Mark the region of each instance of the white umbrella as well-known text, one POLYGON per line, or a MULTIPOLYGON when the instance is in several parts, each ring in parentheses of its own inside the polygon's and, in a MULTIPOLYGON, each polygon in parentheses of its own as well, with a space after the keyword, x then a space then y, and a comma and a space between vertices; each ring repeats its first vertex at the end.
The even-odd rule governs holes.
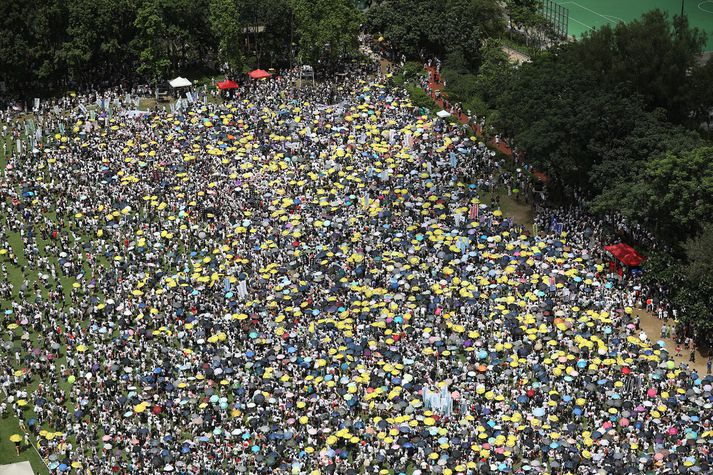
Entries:
POLYGON ((192 83, 187 79, 179 76, 179 77, 169 81, 169 84, 174 88, 187 87, 192 85, 192 83))
POLYGON ((451 115, 448 111, 442 110, 437 113, 437 116, 441 118, 445 118, 451 116, 451 115))

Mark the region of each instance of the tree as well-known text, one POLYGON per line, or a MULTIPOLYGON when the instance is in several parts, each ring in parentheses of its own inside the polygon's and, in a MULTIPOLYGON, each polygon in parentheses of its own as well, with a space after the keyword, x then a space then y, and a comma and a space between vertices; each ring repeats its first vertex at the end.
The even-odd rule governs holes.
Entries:
POLYGON ((220 62, 226 64, 231 72, 238 72, 242 69, 243 59, 241 49, 242 32, 237 3, 235 0, 211 0, 210 5, 210 21, 213 34, 217 40, 218 56, 220 62))
POLYGON ((440 33, 435 39, 446 52, 458 51, 462 54, 470 70, 474 72, 479 69, 481 58, 481 48, 486 39, 500 36, 504 31, 503 11, 499 4, 492 0, 447 0, 444 21, 439 27, 440 33))
POLYGON ((395 49, 410 58, 419 58, 420 54, 444 57, 449 54, 458 53, 463 59, 471 73, 476 71, 480 61, 480 49, 485 39, 500 36, 504 30, 503 10, 496 0, 448 0, 441 2, 434 2, 427 0, 389 0, 370 9, 367 14, 367 26, 369 31, 382 33, 395 49))
POLYGON ((713 57, 703 65, 698 66, 692 70, 690 80, 691 86, 689 90, 691 95, 689 101, 692 105, 692 119, 694 124, 698 125, 705 123, 709 130, 713 123, 711 120, 711 111, 713 111, 713 87, 710 86, 713 84, 713 57))
POLYGON ((705 34, 689 25, 686 17, 674 17, 672 22, 665 13, 658 9, 646 13, 640 18, 629 23, 619 23, 613 28, 608 25, 591 32, 581 41, 562 51, 577 69, 589 72, 609 88, 625 86, 630 92, 641 96, 648 111, 661 108, 666 109, 669 120, 678 123, 687 123, 694 100, 689 94, 691 79, 689 72, 694 67, 705 43, 705 34))
POLYGON ((643 111, 643 104, 635 109, 631 109, 625 116, 618 117, 614 124, 615 130, 611 131, 606 139, 591 142, 589 148, 599 156, 599 160, 592 168, 590 175, 590 184, 592 192, 604 195, 600 201, 608 200, 614 208, 600 211, 614 211, 618 206, 616 198, 609 199, 607 195, 615 188, 611 186, 617 182, 630 183, 636 181, 641 171, 649 160, 666 152, 681 153, 692 149, 701 144, 701 136, 695 132, 667 121, 663 109, 650 112, 643 111))
POLYGON ((315 64, 323 61, 332 67, 338 58, 355 53, 358 48, 358 32, 362 19, 361 13, 357 9, 351 0, 293 0, 293 7, 300 50, 299 54, 302 62, 315 64))
POLYGON ((612 185, 609 191, 596 198, 594 202, 594 210, 616 209, 625 217, 644 225, 653 231, 662 241, 674 244, 698 233, 703 223, 713 221, 713 203, 710 198, 713 194, 713 147, 703 146, 689 151, 678 153, 668 152, 647 162, 635 181, 623 180, 612 185))
POLYGON ((257 68, 263 63, 263 57, 267 54, 269 64, 274 65, 287 63, 292 53, 292 37, 291 39, 293 14, 289 0, 238 0, 238 8, 240 12, 240 22, 246 26, 246 35, 249 40, 250 51, 246 52, 248 56, 254 55, 257 68))
POLYGON ((697 236, 687 240, 684 247, 688 263, 686 269, 686 273, 689 280, 694 281, 700 281, 713 276, 713 254, 711 250, 713 247, 713 223, 709 222, 701 226, 702 230, 697 236))
POLYGON ((506 0, 504 4, 506 13, 513 28, 524 33, 528 44, 533 33, 538 32, 544 32, 548 23, 542 14, 543 0, 506 0))
POLYGON ((66 73, 66 64, 63 45, 67 37, 68 11, 66 2, 59 0, 43 0, 36 7, 31 25, 33 40, 29 55, 33 60, 33 75, 44 82, 57 82, 63 79, 66 73))
POLYGON ((622 97, 618 94, 603 89, 593 76, 585 71, 573 69, 559 54, 545 54, 535 58, 532 63, 522 65, 503 86, 494 103, 499 111, 497 128, 516 143, 527 155, 528 161, 551 177, 553 185, 561 190, 565 185, 571 188, 589 189, 589 173, 600 158, 590 145, 604 141, 621 133, 619 124, 637 110, 638 105, 635 97, 622 97))
POLYGON ((68 16, 67 37, 62 47, 62 54, 72 78, 81 80, 113 78, 122 71, 127 72, 125 67, 133 62, 134 56, 130 44, 136 33, 133 23, 136 17, 136 2, 129 0, 70 0, 68 4, 68 16))
POLYGON ((166 43, 168 31, 158 4, 158 0, 147 0, 139 10, 134 24, 138 31, 135 41, 139 52, 139 73, 147 75, 155 85, 166 75, 171 64, 166 43))

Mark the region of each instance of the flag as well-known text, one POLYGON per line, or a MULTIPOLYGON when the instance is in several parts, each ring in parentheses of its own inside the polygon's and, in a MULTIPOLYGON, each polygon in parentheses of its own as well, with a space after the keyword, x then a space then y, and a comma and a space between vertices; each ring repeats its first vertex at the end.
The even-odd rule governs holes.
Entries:
POLYGON ((477 203, 472 205, 471 206, 469 212, 469 219, 473 220, 477 220, 479 213, 479 208, 477 203))

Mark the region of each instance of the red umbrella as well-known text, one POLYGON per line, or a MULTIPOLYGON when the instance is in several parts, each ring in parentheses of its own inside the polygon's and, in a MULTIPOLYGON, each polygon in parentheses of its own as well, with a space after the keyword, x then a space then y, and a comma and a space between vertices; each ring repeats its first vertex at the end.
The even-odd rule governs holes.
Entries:
POLYGON ((271 77, 271 74, 266 71, 261 69, 258 69, 251 72, 247 74, 253 79, 262 79, 271 77))
POLYGON ((217 83, 217 85, 218 89, 223 90, 237 89, 239 86, 237 83, 231 80, 227 80, 217 83))

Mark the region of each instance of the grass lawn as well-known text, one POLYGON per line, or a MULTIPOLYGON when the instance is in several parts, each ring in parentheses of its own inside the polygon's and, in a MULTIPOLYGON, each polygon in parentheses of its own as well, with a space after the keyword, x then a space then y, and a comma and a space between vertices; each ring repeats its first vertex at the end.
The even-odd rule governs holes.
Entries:
POLYGON ((533 216, 533 209, 531 204, 525 204, 523 200, 516 201, 514 195, 509 197, 506 190, 499 190, 500 206, 504 216, 513 218, 514 222, 527 228, 531 231, 534 223, 533 216))
MULTIPOLYGON (((19 426, 19 420, 13 415, 4 418, 0 417, 0 464, 6 464, 24 461, 29 461, 35 473, 48 474, 48 470, 36 451, 32 446, 22 448, 19 456, 17 455, 15 444, 8 439, 13 434, 23 434, 19 426)), ((14 266, 8 266, 8 277, 16 287, 23 279, 20 269, 14 266)), ((4 175, 6 159, 0 146, 0 178, 4 175)), ((21 242, 18 235, 13 237, 11 233, 10 238, 13 249, 21 248, 21 242)), ((9 151, 14 145, 9 137, 2 137, 8 146, 9 151)), ((21 249, 16 249, 20 252, 18 255, 21 262, 24 260, 24 256, 21 252, 21 249)), ((5 226, 5 218, 3 215, 0 220, 1 225, 5 226)), ((4 308, 8 302, 1 302, 4 308)), ((12 414, 12 410, 8 412, 12 414)))
POLYGON ((15 444, 8 439, 13 434, 23 434, 19 429, 17 418, 11 417, 7 418, 0 418, 0 465, 5 464, 15 463, 23 461, 29 461, 35 473, 48 475, 49 471, 33 447, 21 447, 21 451, 18 457, 16 451, 15 444))

